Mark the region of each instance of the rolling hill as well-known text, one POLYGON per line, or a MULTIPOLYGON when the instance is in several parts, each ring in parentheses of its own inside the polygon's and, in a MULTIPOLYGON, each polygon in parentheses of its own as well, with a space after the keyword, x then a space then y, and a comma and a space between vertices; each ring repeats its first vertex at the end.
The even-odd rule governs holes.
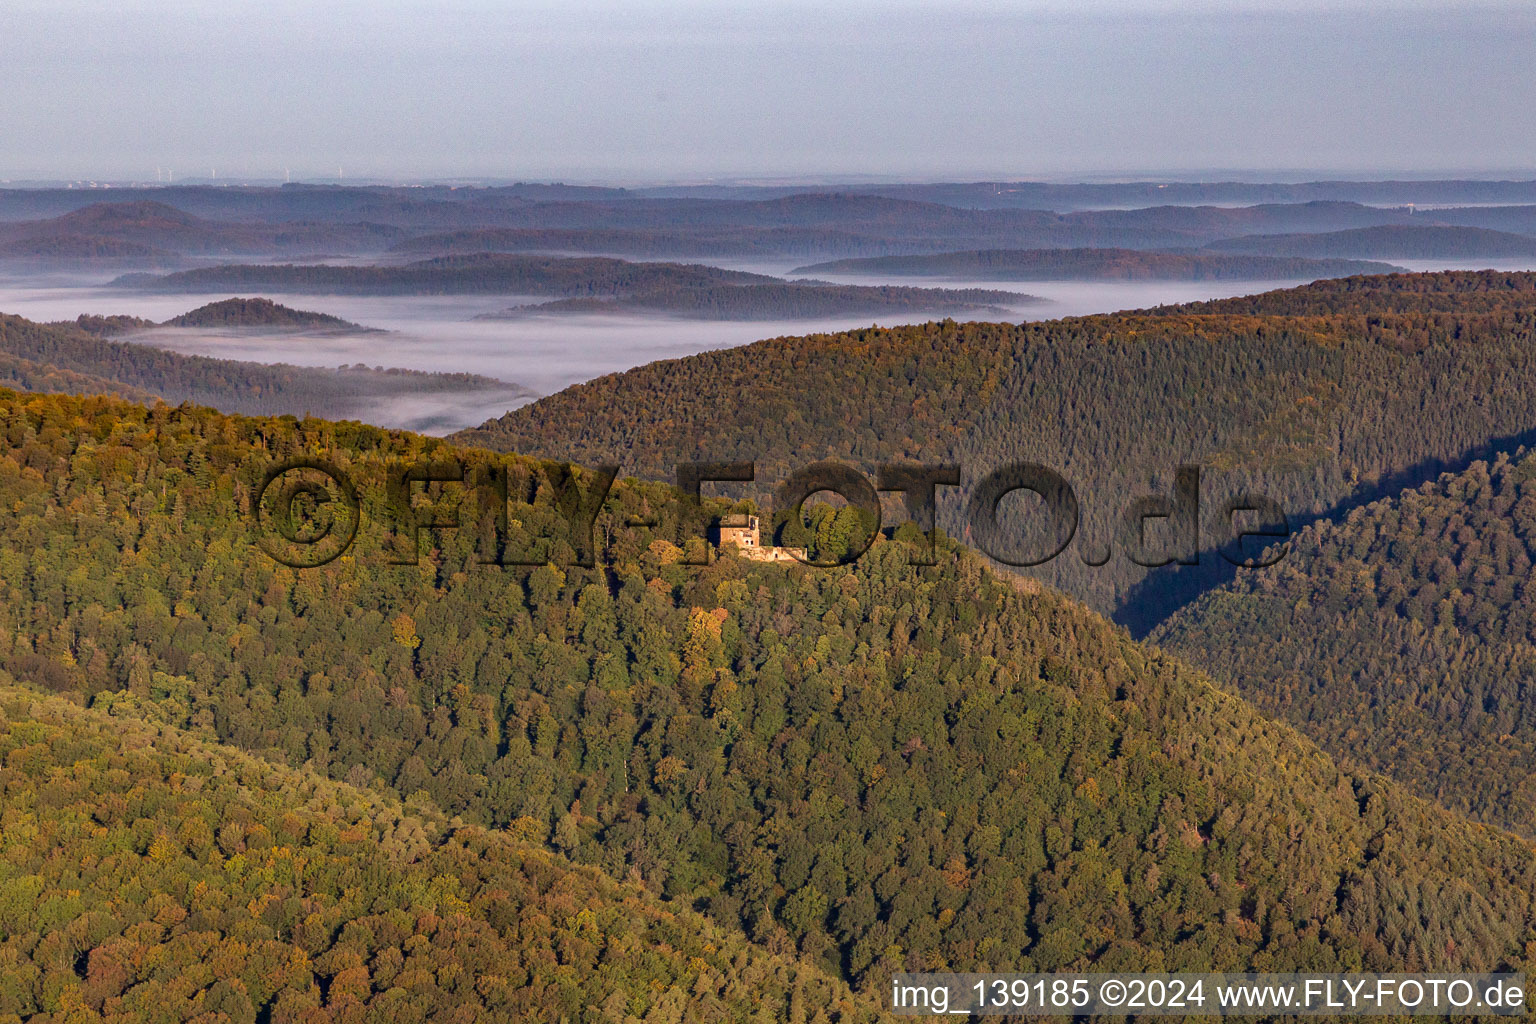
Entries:
POLYGON ((164 322, 161 326, 176 327, 227 327, 293 330, 319 330, 348 333, 365 333, 373 330, 328 314, 293 309, 263 298, 232 298, 210 303, 164 322))
POLYGON ((1531 720, 1536 673, 1536 597, 1528 583, 1536 541, 1536 457, 1499 457, 1354 511, 1341 521, 1316 523, 1296 535, 1286 560, 1204 596, 1160 626, 1151 639, 1199 663, 1262 709, 1292 722, 1331 751, 1398 777, 1417 791, 1459 811, 1531 835, 1536 832, 1536 723, 1531 720))
POLYGON ((400 239, 402 230, 381 224, 337 224, 250 222, 206 219, 153 197, 120 201, 94 202, 49 219, 0 224, 0 258, 25 259, 48 262, 71 261, 136 263, 149 266, 176 265, 186 256, 299 254, 330 251, 379 252, 400 239))
POLYGON ((273 266, 235 265, 203 268, 160 276, 132 274, 113 282, 119 286, 151 291, 204 291, 226 287, 317 294, 508 294, 561 296, 559 301, 509 310, 503 315, 647 312, 716 320, 776 319, 918 310, 933 313, 972 312, 1004 313, 1002 304, 1032 301, 1028 296, 998 291, 848 287, 815 282, 789 282, 774 277, 698 264, 631 262, 608 258, 497 254, 441 256, 398 266, 273 266))
POLYGON ((1431 225, 1384 225, 1315 234, 1276 234, 1254 235, 1211 242, 1206 247, 1218 251, 1304 258, 1429 259, 1503 258, 1536 256, 1536 237, 1476 227, 1431 225))
POLYGON ((699 287, 712 285, 778 282, 777 278, 708 266, 664 263, 637 263, 605 258, 576 258, 499 254, 438 257, 397 266, 307 265, 262 265, 240 264, 200 268, 161 276, 128 274, 113 283, 138 290, 162 292, 198 292, 231 288, 313 294, 515 294, 573 296, 612 296, 655 287, 699 287))
MULTIPOLYGON (((442 394, 463 397, 491 397, 506 404, 524 401, 533 393, 518 385, 472 374, 437 374, 359 365, 328 368, 272 365, 179 354, 144 344, 110 340, 107 336, 154 325, 133 317, 85 317, 79 323, 40 324, 0 313, 0 355, 11 383, 31 390, 79 394, 113 393, 144 401, 160 398, 173 403, 196 402, 239 413, 304 415, 318 409, 339 417, 374 414, 378 402, 396 396, 442 394)), ((220 302, 209 317, 225 319, 234 308, 220 302)), ((257 306, 258 316, 289 319, 288 315, 257 306)), ((310 318, 324 315, 297 313, 299 321, 312 322, 310 318)))
MULTIPOLYGON (((322 996, 390 986, 391 948, 440 959, 467 994, 502 997, 503 956, 521 964, 584 923, 580 913, 509 929, 520 888, 495 873, 534 857, 478 837, 500 830, 699 910, 721 930, 873 989, 898 969, 1408 970, 1521 966, 1536 917, 1536 855, 1528 844, 1425 803, 1378 776, 1339 765, 1295 732, 1064 597, 999 576, 946 542, 939 567, 911 566, 905 539, 879 543, 855 565, 830 572, 722 557, 707 567, 681 564, 703 523, 664 486, 624 481, 603 502, 590 540, 568 522, 558 487, 531 487, 550 467, 355 424, 238 419, 202 410, 0 392, 0 581, 0 665, 26 683, 165 730, 194 729, 273 762, 320 772, 425 817, 433 805, 462 819, 443 850, 417 843, 420 886, 396 882, 389 811, 327 813, 315 829, 276 770, 272 825, 198 833, 240 781, 274 787, 248 770, 204 782, 205 794, 158 803, 132 780, 153 766, 50 769, 111 755, 112 741, 51 740, 48 714, 21 712, 4 769, 50 783, 39 809, 100 806, 106 831, 61 836, 87 854, 121 821, 135 838, 125 862, 199 873, 201 842, 238 865, 211 888, 245 950, 321 934, 346 952, 313 954, 322 996), (272 461, 322 452, 356 483, 361 503, 352 553, 312 571, 274 563, 243 515, 272 461), (507 572, 476 564, 497 552, 480 529, 439 530, 415 567, 401 565, 383 485, 390 464, 418 459, 508 474, 507 552, 544 564, 507 572), (343 928, 353 896, 290 908, 288 863, 306 834, 319 848, 303 878, 341 888, 328 857, 363 858, 372 884, 392 893, 358 929, 343 928), (419 926, 485 938, 461 954, 447 935, 411 943, 419 926), (393 914, 407 898, 438 917, 393 914), (572 565, 584 545, 598 567, 572 565)), ((37 947, 54 964, 84 963, 81 987, 94 984, 88 950, 127 923, 90 917, 78 936, 37 947)), ((132 941, 175 937, 176 910, 142 881, 132 891, 158 918, 132 941)), ((40 922, 106 912, 94 877, 40 922)), ((624 993, 628 971, 609 962, 593 997, 624 993)), ((169 784, 195 794, 196 758, 181 758, 169 784)), ((565 975, 572 999, 592 990, 573 953, 565 975)), ((223 949, 212 920, 192 918, 202 949, 223 949)), ((10 905, 28 907, 39 882, 20 882, 10 905)), ((501 514, 483 505, 462 522, 492 526, 501 514)), ((662 948, 658 977, 682 967, 662 948)), ((114 978, 115 944, 95 976, 114 978)), ((355 788, 319 801, 346 806, 355 788)), ((218 993, 244 1008, 232 981, 218 993)), ((210 969, 179 988, 215 982, 210 969)))
MULTIPOLYGON (((1024 570, 1143 633, 1183 603, 1236 572, 1217 552, 1232 530, 1223 505, 1242 491, 1268 495, 1298 525, 1335 509, 1376 500, 1526 437, 1536 419, 1536 274, 1468 274, 1353 277, 1247 298, 1170 309, 1015 325, 947 322, 780 339, 646 366, 572 387, 459 436, 464 442, 588 464, 619 462, 625 471, 669 480, 677 462, 754 460, 761 494, 818 458, 850 462, 871 477, 883 461, 962 465, 962 487, 940 490, 940 522, 962 540, 968 525, 966 503, 988 473, 1017 460, 1036 462, 1063 475, 1075 490, 1081 510, 1078 531, 1061 557, 1024 570), (1200 538, 1192 551, 1182 538, 1137 538, 1123 513, 1139 496, 1169 496, 1180 464, 1202 465, 1200 538), (1199 565, 1151 567, 1144 563, 1197 555, 1199 565)), ((1023 561, 1049 551, 1026 533, 1033 521, 1023 504, 998 510, 1010 558, 1023 561)))
POLYGON ((1188 189, 1153 190, 1142 197, 1144 209, 1071 209, 1056 213, 1048 188, 1034 209, 1012 199, 980 204, 936 188, 928 196, 875 194, 879 189, 787 190, 655 190, 650 194, 610 189, 526 186, 480 188, 291 186, 280 189, 180 187, 140 190, 104 203, 99 192, 61 193, 43 189, 0 190, 0 239, 70 237, 114 244, 140 244, 191 256, 244 255, 376 254, 385 249, 418 256, 486 252, 571 252, 671 257, 790 256, 805 258, 926 253, 941 249, 1096 247, 1157 248, 1197 246, 1221 238, 1263 232, 1331 231, 1376 225, 1414 223, 1411 213, 1331 199, 1251 205, 1166 205, 1192 196, 1188 189))
POLYGON ((877 1015, 838 983, 787 957, 771 955, 694 914, 503 832, 465 826, 417 799, 407 808, 389 797, 279 766, 156 722, 154 705, 111 699, 90 710, 0 680, 0 780, 6 856, 0 874, 0 1018, 269 1022, 428 1019, 484 1021, 537 1018, 573 1021, 652 1020, 792 1021, 795 1007, 823 1007, 838 1021, 873 1020, 877 1015))
POLYGON ((1185 248, 1240 236, 1332 232, 1387 226, 1463 226, 1529 234, 1536 205, 1445 206, 1451 203, 1523 203, 1531 201, 1530 182, 1131 183, 1101 186, 987 182, 896 186, 846 185, 835 188, 706 186, 634 190, 526 184, 489 187, 294 185, 281 188, 184 186, 127 190, 0 189, 0 249, 14 243, 19 257, 69 249, 77 262, 132 262, 129 246, 147 247, 161 263, 178 257, 372 255, 386 251, 415 256, 492 252, 578 253, 672 258, 793 257, 808 259, 929 253, 941 250, 1112 247, 1140 249, 1185 248), (1411 203, 1433 203, 1442 208, 1413 211, 1411 203))
POLYGON ((1172 252, 1085 248, 1029 250, 979 250, 911 256, 895 256, 840 260, 806 265, 791 272, 797 274, 929 276, 982 280, 1262 280, 1317 278, 1393 272, 1402 268, 1356 260, 1316 260, 1293 257, 1222 255, 1199 252, 1172 252))
POLYGON ((122 264, 170 269, 182 265, 184 260, 178 253, 137 242, 125 241, 117 238, 74 234, 58 234, 42 237, 29 237, 0 242, 0 260, 33 263, 52 268, 62 264, 79 264, 91 266, 122 264))
POLYGON ((50 364, 20 357, 8 352, 0 352, 0 386, 39 393, 90 394, 110 394, 141 402, 154 402, 158 396, 152 392, 100 376, 66 369, 50 364))
POLYGON ((531 315, 655 313, 694 319, 719 320, 760 320, 916 312, 927 314, 968 314, 1009 315, 1011 308, 1040 301, 1037 297, 1015 292, 983 289, 945 289, 890 286, 852 286, 815 282, 796 281, 773 284, 719 285, 697 288, 674 288, 643 291, 619 298, 572 298, 519 306, 497 313, 480 315, 477 319, 506 319, 531 315))
MULTIPOLYGON (((524 182, 482 187, 447 185, 405 186, 296 183, 279 188, 230 185, 173 185, 135 191, 207 219, 386 223, 417 227, 461 227, 473 221, 551 219, 553 209, 600 204, 653 210, 679 200, 727 200, 744 203, 826 193, 826 186, 761 186, 712 184, 626 188, 524 182)), ((1416 203, 1476 209, 1536 202, 1536 181, 1439 180, 1435 181, 1187 182, 1046 183, 1041 181, 856 184, 838 186, 839 193, 857 199, 878 198, 905 201, 918 208, 937 205, 973 210, 1009 208, 1033 213, 1159 207, 1170 203, 1219 209, 1263 207, 1354 208, 1360 217, 1403 216, 1388 208, 1416 203)), ((102 191, 61 188, 0 188, 0 221, 16 221, 55 216, 101 201, 102 191)))
POLYGON ((883 242, 880 237, 860 233, 857 228, 789 227, 727 227, 714 229, 534 228, 472 228, 413 236, 395 245, 390 250, 393 255, 415 257, 498 252, 588 253, 596 255, 683 258, 808 256, 826 254, 861 253, 893 246, 905 248, 907 243, 883 242))

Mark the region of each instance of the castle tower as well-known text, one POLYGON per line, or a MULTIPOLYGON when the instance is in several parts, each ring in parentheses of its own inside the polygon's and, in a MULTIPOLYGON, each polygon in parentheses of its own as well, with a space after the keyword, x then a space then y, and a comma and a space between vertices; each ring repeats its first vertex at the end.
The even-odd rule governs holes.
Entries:
POLYGON ((742 549, 755 549, 760 547, 759 520, 756 515, 738 514, 724 517, 719 525, 719 543, 722 548, 729 544, 734 544, 742 549))

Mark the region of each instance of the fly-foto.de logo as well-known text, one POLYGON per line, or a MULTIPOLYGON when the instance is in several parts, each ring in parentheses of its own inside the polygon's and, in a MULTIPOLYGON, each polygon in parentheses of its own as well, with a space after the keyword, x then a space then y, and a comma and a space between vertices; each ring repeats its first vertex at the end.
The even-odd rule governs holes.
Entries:
MULTIPOLYGON (((895 503, 924 539, 910 559, 917 564, 936 564, 941 497, 958 493, 962 539, 998 563, 1018 567, 1040 566, 1062 555, 1078 536, 1083 506, 1069 481, 1049 466, 1026 461, 1008 463, 971 479, 958 464, 893 463, 878 466, 872 478, 848 464, 823 460, 793 472, 773 489, 772 508, 766 515, 701 516, 706 485, 757 483, 755 462, 677 463, 673 496, 700 525, 699 538, 732 545, 749 557, 824 567, 848 565, 864 554, 888 526, 883 493, 900 497, 895 503), (830 494, 855 513, 853 534, 832 558, 762 534, 761 519, 792 534, 812 497, 830 494)), ((449 459, 402 461, 386 466, 380 502, 368 502, 350 472, 335 461, 300 455, 268 465, 254 488, 247 511, 259 546, 278 562, 294 568, 318 568, 349 552, 369 507, 377 508, 393 538, 388 561, 402 565, 418 564, 421 538, 430 531, 460 529, 473 520, 490 531, 489 554, 479 564, 504 567, 545 565, 551 557, 516 551, 509 538, 510 509, 531 498, 512 482, 506 466, 449 459)), ((1255 568, 1276 563, 1288 550, 1289 521, 1277 501, 1246 491, 1225 496, 1216 512, 1220 535, 1208 538, 1202 528, 1201 467, 1178 465, 1170 493, 1134 496, 1117 518, 1118 548, 1130 561, 1145 567, 1198 564, 1202 551, 1214 551, 1236 567, 1255 568)), ((578 468, 566 463, 542 463, 539 482, 570 540, 567 563, 591 567, 599 555, 595 529, 619 471, 617 464, 578 468)), ((1111 543, 1081 544, 1077 555, 1086 565, 1104 565, 1111 556, 1111 543)), ((654 527, 654 519, 626 521, 628 527, 654 527)))

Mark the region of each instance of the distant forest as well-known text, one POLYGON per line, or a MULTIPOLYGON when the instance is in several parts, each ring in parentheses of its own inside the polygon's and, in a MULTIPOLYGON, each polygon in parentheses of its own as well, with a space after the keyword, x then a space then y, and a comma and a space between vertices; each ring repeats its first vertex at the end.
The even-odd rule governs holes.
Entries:
POLYGON ((778 278, 706 266, 668 263, 635 263, 616 259, 484 254, 440 257, 397 266, 231 264, 184 271, 162 276, 128 275, 113 282, 121 287, 160 292, 200 292, 224 290, 271 291, 316 294, 398 295, 515 294, 563 296, 611 296, 660 287, 697 287, 716 284, 777 283, 778 278))
POLYGON ((1286 257, 1324 258, 1351 257, 1382 259, 1487 258, 1536 257, 1536 237, 1474 227, 1395 225, 1311 234, 1264 234, 1216 241, 1208 244, 1208 249, 1286 257))
POLYGON ((841 286, 817 282, 787 282, 774 277, 695 264, 632 262, 606 258, 576 258, 499 254, 437 257, 400 266, 230 265, 184 271, 163 276, 127 275, 114 282, 121 287, 164 292, 197 292, 227 288, 337 294, 516 294, 561 296, 563 301, 511 309, 492 318, 542 313, 591 313, 652 312, 714 320, 748 320, 913 311, 940 314, 967 313, 1005 314, 1008 306, 1033 301, 1031 297, 1005 291, 841 286))
POLYGON ((345 333, 364 333, 372 330, 341 318, 321 313, 293 309, 263 298, 232 298, 211 303, 166 321, 160 326, 175 327, 232 327, 295 330, 320 330, 345 333))
MULTIPOLYGON (((1352 187, 1130 185, 1117 191, 1143 204, 1115 201, 1107 208, 1090 208, 1116 188, 1019 185, 901 186, 824 191, 705 188, 643 191, 555 186, 395 189, 386 187, 160 188, 105 193, 97 190, 0 189, 0 261, 21 268, 65 264, 161 269, 226 257, 303 259, 341 255, 383 258, 504 253, 580 254, 680 259, 791 257, 806 260, 993 249, 1097 248, 1186 249, 1253 236, 1328 233, 1371 228, 1468 228, 1528 236, 1536 231, 1536 203, 1518 183, 1422 183, 1420 195, 1482 195, 1513 204, 1419 210, 1368 197, 1412 193, 1412 184, 1352 187)), ((1489 253, 1475 233, 1433 251, 1489 253)), ((1424 250, 1398 241, 1405 254, 1424 250)))
POLYGON ((1114 249, 1079 248, 1023 250, 977 250, 913 256, 892 256, 822 262, 796 268, 795 274, 850 274, 945 277, 1005 280, 1268 280, 1305 279, 1391 272, 1403 269, 1389 264, 1352 260, 1318 260, 1289 257, 1226 255, 1201 252, 1173 252, 1114 249))
POLYGON ((134 198, 113 202, 97 201, 46 220, 0 223, 0 259, 77 260, 81 259, 128 260, 174 265, 191 256, 304 254, 339 250, 378 252, 401 239, 402 229, 378 223, 334 224, 210 220, 159 200, 164 193, 156 189, 150 198, 134 198))
POLYGON ((1536 272, 1451 271, 1431 274, 1400 274, 1323 280, 1299 287, 1250 295, 1158 307, 1144 312, 1177 317, 1209 314, 1253 316, 1323 316, 1346 313, 1415 314, 1441 313, 1465 316, 1536 307, 1536 272))
POLYGON ((340 418, 364 415, 380 397, 428 393, 499 392, 512 405, 532 395, 520 386, 473 374, 442 374, 359 366, 326 368, 272 365, 178 354, 150 346, 102 338, 101 331, 117 332, 125 325, 113 321, 133 318, 82 317, 83 324, 38 324, 19 317, 0 315, 0 377, 10 386, 33 391, 73 393, 114 393, 144 402, 158 397, 172 403, 192 402, 256 414, 324 414, 340 418))
POLYGON ((617 299, 578 298, 514 307, 500 313, 484 314, 476 319, 503 319, 542 314, 655 312, 688 318, 715 320, 762 320, 889 313, 894 311, 948 314, 1008 315, 1012 307, 1039 301, 1036 297, 1014 292, 979 289, 950 289, 832 285, 820 282, 789 282, 772 284, 722 285, 697 288, 672 288, 643 291, 617 299))
MULTIPOLYGON (((966 496, 983 475, 1006 462, 1027 459, 1054 468, 1072 484, 1082 503, 1080 528, 1063 556, 1026 571, 1141 631, 1234 570, 1215 551, 1230 535, 1221 504, 1239 491, 1268 494, 1296 521, 1307 521, 1343 503, 1370 501, 1485 452, 1490 440, 1523 437, 1536 419, 1536 274, 1466 274, 1362 276, 1184 308, 1013 325, 950 322, 779 339, 647 366, 578 385, 457 436, 470 443, 589 464, 619 461, 625 472, 669 479, 678 460, 755 460, 759 480, 773 482, 815 459, 838 459, 872 471, 881 461, 910 460, 964 465, 966 486, 941 494, 941 523, 964 540, 966 496), (1154 568, 1136 562, 1194 555, 1179 541, 1155 530, 1145 543, 1127 532, 1122 513, 1137 495, 1170 495, 1177 465, 1203 466, 1200 565, 1154 568), (1446 400, 1451 396, 1482 395, 1482 401, 1446 400)), ((1025 549, 1027 512, 1003 508, 1000 520, 1025 549)))

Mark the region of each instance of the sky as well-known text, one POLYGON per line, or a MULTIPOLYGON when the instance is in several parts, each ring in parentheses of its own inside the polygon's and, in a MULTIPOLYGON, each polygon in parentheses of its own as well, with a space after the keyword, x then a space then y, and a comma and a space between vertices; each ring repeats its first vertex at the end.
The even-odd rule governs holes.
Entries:
POLYGON ((0 179, 274 178, 495 179, 644 183, 738 180, 1054 178, 1198 174, 1536 174, 1536 4, 1418 0, 1118 0, 722 2, 679 0, 538 3, 263 0, 6 0, 0 7, 7 80, 0 92, 0 179))

